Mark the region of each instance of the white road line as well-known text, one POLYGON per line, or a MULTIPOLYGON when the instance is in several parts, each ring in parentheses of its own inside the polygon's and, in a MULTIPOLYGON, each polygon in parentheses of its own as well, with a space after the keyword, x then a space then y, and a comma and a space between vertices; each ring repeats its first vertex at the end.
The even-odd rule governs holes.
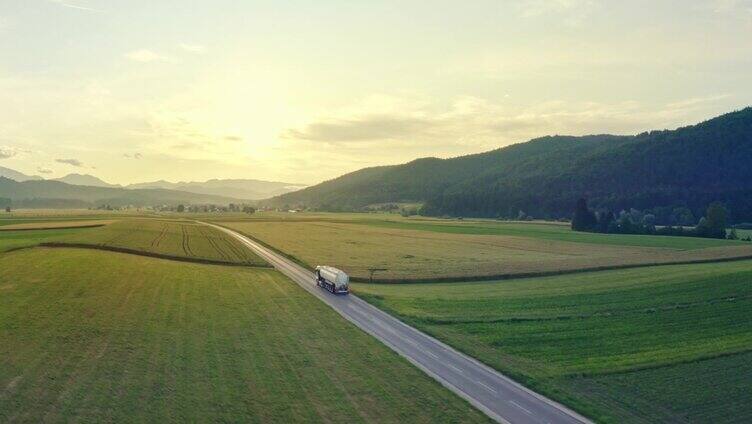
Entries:
POLYGON ((455 366, 451 364, 444 364, 447 366, 451 368, 464 375, 464 372, 462 370, 455 366))
POLYGON ((427 350, 422 352, 436 359, 438 359, 438 355, 435 354, 427 350))
POLYGON ((495 389, 488 385, 480 381, 476 381, 477 383, 490 391, 494 393, 498 393, 495 389))
POLYGON ((533 415, 531 411, 525 408, 513 400, 509 400, 508 402, 513 405, 517 407, 525 412, 530 415, 533 415))

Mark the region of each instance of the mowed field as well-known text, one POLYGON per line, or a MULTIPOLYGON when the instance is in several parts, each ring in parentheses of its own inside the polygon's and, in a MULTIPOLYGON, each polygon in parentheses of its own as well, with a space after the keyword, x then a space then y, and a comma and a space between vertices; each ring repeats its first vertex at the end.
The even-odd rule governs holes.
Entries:
POLYGON ((222 224, 251 236, 311 267, 321 264, 338 266, 357 279, 367 279, 370 275, 369 269, 380 269, 374 274, 375 279, 385 281, 460 279, 474 277, 506 277, 636 265, 715 260, 729 258, 752 257, 752 243, 747 242, 680 237, 591 234, 573 232, 566 225, 537 223, 471 222, 433 220, 398 219, 385 215, 380 219, 376 214, 356 216, 316 215, 309 218, 302 214, 298 217, 249 219, 241 221, 223 221, 222 224))
POLYGON ((125 219, 85 233, 77 233, 57 241, 61 243, 79 244, 122 249, 149 254, 163 255, 168 257, 262 266, 267 264, 236 240, 211 227, 191 221, 148 219, 125 219))
POLYGON ((195 264, 89 249, 35 248, 0 254, 0 422, 427 422, 488 422, 484 416, 371 337, 362 332, 280 274, 270 269, 195 264))
POLYGON ((74 235, 78 235, 82 232, 88 232, 95 229, 89 228, 70 228, 68 229, 58 229, 26 230, 0 231, 0 253, 11 250, 35 246, 44 242, 58 242, 74 235))
POLYGON ((19 223, 15 223, 0 225, 0 231, 32 230, 39 229, 53 229, 76 228, 87 228, 107 225, 115 222, 111 220, 56 220, 54 221, 28 221, 19 223))
POLYGON ((684 422, 703 423, 752 422, 752 261, 722 263, 662 266, 564 275, 549 277, 482 282, 386 285, 382 284, 354 284, 354 292, 375 305, 538 390, 579 410, 600 422, 623 423, 684 422))

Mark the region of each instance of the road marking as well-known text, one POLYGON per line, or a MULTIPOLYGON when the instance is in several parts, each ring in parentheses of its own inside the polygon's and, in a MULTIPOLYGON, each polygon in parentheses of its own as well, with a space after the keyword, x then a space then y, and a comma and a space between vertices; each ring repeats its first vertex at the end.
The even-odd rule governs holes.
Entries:
POLYGON ((513 405, 517 407, 525 412, 530 415, 533 415, 533 413, 529 410, 525 408, 513 400, 509 400, 508 402, 513 405))
POLYGON ((451 364, 447 364, 445 365, 451 368, 452 368, 461 374, 465 374, 464 373, 462 370, 451 364))
POLYGON ((494 393, 498 393, 495 389, 488 385, 480 381, 476 381, 477 383, 490 391, 491 391, 494 393))
POLYGON ((435 354, 429 351, 425 351, 423 352, 430 356, 436 359, 438 359, 438 355, 435 354))

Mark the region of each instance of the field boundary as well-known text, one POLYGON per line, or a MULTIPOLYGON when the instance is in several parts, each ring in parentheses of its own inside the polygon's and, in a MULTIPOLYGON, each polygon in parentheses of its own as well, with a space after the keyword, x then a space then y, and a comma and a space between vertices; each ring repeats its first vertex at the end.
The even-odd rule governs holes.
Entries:
POLYGON ((95 245, 80 243, 52 242, 45 242, 32 246, 25 247, 27 248, 37 247, 58 248, 73 248, 95 250, 105 251, 128 254, 184 262, 213 265, 217 265, 254 268, 274 268, 270 265, 253 265, 241 263, 216 260, 200 258, 183 257, 179 256, 163 254, 113 246, 95 245))
MULTIPOLYGON (((735 257, 665 262, 615 265, 611 265, 567 270, 532 272, 513 274, 502 274, 482 276, 450 277, 424 278, 406 278, 400 279, 392 278, 388 279, 380 278, 350 277, 350 282, 361 283, 384 284, 410 284, 475 282, 532 278, 592 272, 661 266, 684 265, 741 261, 752 259, 752 255, 744 255, 735 257)), ((255 237, 243 231, 217 223, 214 224, 239 233, 306 268, 310 271, 314 271, 314 267, 292 255, 282 251, 255 237)))
POLYGON ((36 228, 3 228, 3 226, 0 226, 0 232, 5 231, 5 232, 20 231, 40 231, 51 230, 74 229, 80 229, 102 227, 109 224, 87 224, 89 225, 71 226, 52 227, 36 228))
POLYGON ((744 255, 744 256, 710 259, 704 259, 664 262, 615 265, 610 265, 567 270, 532 272, 513 274, 503 274, 483 276, 451 277, 425 278, 397 279, 394 278, 390 279, 374 278, 372 281, 368 278, 360 277, 350 277, 351 281, 359 283, 388 284, 409 284, 432 283, 448 283, 471 282, 520 279, 552 276, 583 273, 649 267, 713 263, 730 262, 748 260, 752 259, 752 255, 744 255))

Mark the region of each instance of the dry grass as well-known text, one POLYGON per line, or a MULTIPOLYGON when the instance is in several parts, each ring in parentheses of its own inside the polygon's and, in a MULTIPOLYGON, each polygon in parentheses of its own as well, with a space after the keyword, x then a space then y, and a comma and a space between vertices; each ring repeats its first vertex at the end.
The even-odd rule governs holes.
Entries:
POLYGON ((370 268, 385 268, 374 275, 378 279, 406 279, 455 278, 571 271, 592 268, 709 260, 752 256, 752 244, 733 244, 687 250, 663 247, 652 247, 566 241, 514 235, 460 234, 384 227, 368 224, 315 221, 305 222, 260 222, 248 221, 223 224, 252 236, 296 258, 310 266, 329 264, 340 267, 356 278, 368 278, 370 268))

